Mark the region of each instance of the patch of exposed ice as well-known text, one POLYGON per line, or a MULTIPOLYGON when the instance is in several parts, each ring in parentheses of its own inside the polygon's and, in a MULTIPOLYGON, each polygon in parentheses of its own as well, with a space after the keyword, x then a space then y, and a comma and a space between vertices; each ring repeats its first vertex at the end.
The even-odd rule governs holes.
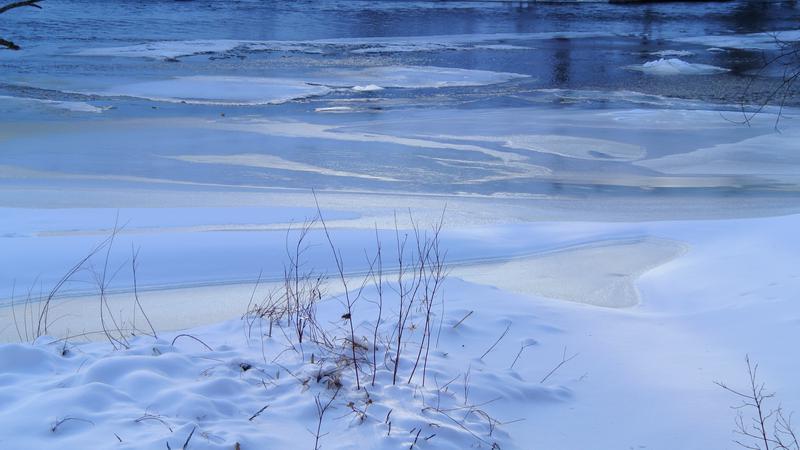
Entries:
POLYGON ((676 38, 672 39, 673 41, 707 46, 711 47, 753 50, 763 50, 778 49, 787 43, 796 42, 800 41, 800 30, 785 30, 779 31, 746 34, 716 35, 699 36, 676 38))
POLYGON ((645 156, 646 150, 640 146, 617 141, 554 134, 548 135, 539 134, 531 135, 516 134, 507 136, 500 135, 496 136, 468 135, 425 135, 424 137, 432 139, 452 139, 483 142, 494 142, 499 143, 508 148, 553 154, 570 158, 593 160, 609 160, 628 161, 640 159, 645 156))
POLYGON ((454 269, 454 275, 470 282, 490 284, 507 291, 529 295, 546 297, 606 307, 629 307, 639 303, 639 293, 635 286, 636 280, 647 271, 666 263, 686 252, 686 246, 680 242, 649 238, 628 241, 600 241, 587 245, 565 249, 526 258, 515 259, 506 262, 454 269), (573 277, 578 272, 580 277, 573 277))
POLYGON ((721 73, 729 71, 728 69, 710 65, 695 63, 689 63, 680 59, 674 58, 666 59, 662 58, 657 60, 647 62, 641 65, 628 66, 629 69, 636 70, 649 74, 658 75, 703 75, 721 73))
POLYGON ((445 142, 417 137, 410 137, 364 131, 352 128, 302 122, 275 121, 263 120, 239 120, 235 121, 226 121, 212 122, 207 125, 220 129, 250 132, 268 135, 298 138, 326 139, 335 141, 385 143, 420 148, 447 149, 480 153, 504 162, 520 162, 527 159, 523 156, 510 152, 500 151, 477 145, 445 142))
POLYGON ((634 160, 643 157, 646 153, 645 149, 640 146, 616 141, 560 135, 517 135, 506 137, 505 147, 528 150, 545 153, 549 153, 572 158, 598 160, 596 159, 626 160, 634 160))
POLYGON ((232 165, 271 169, 287 170, 313 173, 328 176, 358 178, 383 181, 398 181, 393 178, 337 170, 294 161, 287 160, 278 156, 263 154, 234 154, 232 155, 189 155, 167 156, 168 158, 186 162, 204 164, 211 164, 232 165))
POLYGON ((331 107, 325 107, 315 108, 314 111, 320 113, 344 113, 353 112, 354 108, 347 106, 333 106, 331 107))
POLYGON ((655 159, 640 161, 635 164, 664 173, 688 175, 694 174, 733 175, 783 175, 795 177, 800 173, 800 145, 800 130, 789 128, 780 133, 776 132, 747 139, 738 142, 721 144, 686 153, 670 155, 655 159))

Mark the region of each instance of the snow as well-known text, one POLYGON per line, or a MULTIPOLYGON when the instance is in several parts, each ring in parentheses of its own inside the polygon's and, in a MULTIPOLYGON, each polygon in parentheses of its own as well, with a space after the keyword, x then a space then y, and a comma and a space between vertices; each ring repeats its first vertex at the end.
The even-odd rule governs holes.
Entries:
POLYGON ((368 84, 370 85, 359 86, 357 85, 352 87, 353 90, 357 92, 371 92, 383 90, 383 88, 374 84, 368 84))
MULTIPOLYGON (((792 237, 800 223, 800 215, 759 219, 628 223, 540 223, 507 230, 496 226, 462 229, 455 223, 451 233, 470 233, 492 245, 517 244, 524 235, 543 243, 586 234, 590 243, 527 256, 505 263, 485 262, 464 266, 457 265, 443 289, 442 333, 428 365, 429 386, 391 385, 389 370, 381 367, 375 387, 366 387, 372 401, 362 424, 349 404, 362 409, 367 394, 354 388, 352 370, 342 370, 343 388, 322 424, 324 448, 352 448, 353 442, 370 442, 370 448, 407 448, 422 425, 422 437, 437 434, 424 445, 454 449, 482 445, 478 439, 495 441, 503 448, 608 448, 643 445, 656 449, 711 448, 728 441, 732 421, 728 406, 734 402, 711 381, 743 382, 742 355, 747 352, 761 361, 762 375, 778 391, 786 409, 796 409, 799 392, 792 376, 799 364, 769 344, 794 337, 800 313, 793 299, 800 290, 796 261, 797 243, 792 237), (460 408, 464 405, 465 375, 469 402, 501 422, 490 436, 485 416, 470 413, 463 423, 470 433, 433 409, 460 408), (622 298, 639 300, 632 306, 611 308, 558 301, 572 299, 590 303, 617 288, 622 298), (670 416, 669 426, 653 442, 652 422, 670 416), (564 355, 578 355, 544 382, 540 383, 564 355), (596 412, 624 408, 628 418, 621 422, 615 415, 596 412), (491 352, 480 358, 508 327, 508 332, 491 352), (596 430, 592 433, 574 433, 575 427, 596 430), (385 419, 391 409, 392 435, 385 419), (435 389, 454 379, 440 395, 435 389), (618 398, 638 398, 619 406, 618 398), (703 433, 695 432, 699 420, 704 424, 703 433)), ((309 353, 322 354, 309 342, 304 363, 281 336, 258 338, 266 330, 256 324, 248 338, 246 323, 238 317, 246 307, 253 286, 207 288, 206 297, 196 289, 183 292, 179 302, 167 291, 142 293, 146 309, 162 323, 182 324, 181 317, 205 312, 208 325, 132 338, 130 349, 114 351, 108 343, 64 342, 45 337, 32 344, 0 345, 1 383, 0 442, 4 447, 69 448, 149 448, 180 447, 194 428, 189 449, 259 448, 262 442, 288 447, 313 448, 313 437, 307 430, 316 428, 315 394, 325 402, 332 394, 325 381, 315 382, 319 366, 309 363, 309 353), (173 340, 179 333, 195 336, 213 349, 185 336, 173 340)), ((331 281, 330 299, 320 303, 319 315, 334 326, 342 326, 341 290, 331 281)), ((360 334, 369 335, 376 291, 370 286, 364 292, 356 324, 360 334)), ((95 317, 96 299, 87 298, 83 326, 93 330, 95 317)), ((69 300, 60 311, 77 313, 80 300, 69 300)), ((112 308, 130 304, 128 298, 112 299, 112 308)), ((385 289, 387 303, 397 300, 391 289, 385 289)), ((270 286, 260 286, 256 295, 265 295, 270 286)), ((334 230, 335 240, 346 230, 334 230)))
MULTIPOLYGON (((0 348, 4 369, 2 394, 5 403, 0 424, 0 444, 11 448, 21 446, 87 448, 108 448, 109 442, 120 448, 180 448, 194 428, 195 432, 188 448, 203 449, 256 448, 268 441, 270 446, 314 448, 314 436, 306 430, 315 428, 317 420, 314 399, 317 394, 324 403, 334 394, 327 377, 317 380, 318 372, 337 368, 330 363, 310 364, 308 354, 316 351, 314 344, 306 344, 307 357, 284 349, 283 338, 260 338, 260 323, 250 331, 244 322, 237 319, 183 332, 201 340, 213 350, 186 336, 173 340, 177 333, 162 333, 159 338, 135 337, 129 349, 113 351, 104 343, 76 345, 40 338, 36 344, 9 344, 0 348)), ((563 403, 572 397, 571 389, 552 382, 539 383, 540 370, 526 376, 532 357, 521 358, 513 370, 506 369, 517 350, 516 341, 531 342, 520 322, 507 339, 512 344, 478 359, 488 347, 487 340, 496 338, 494 327, 479 326, 484 321, 507 323, 506 314, 479 314, 453 328, 470 303, 457 302, 443 323, 439 350, 432 353, 427 370, 429 388, 406 384, 410 367, 402 367, 403 382, 392 387, 390 371, 380 368, 375 385, 356 390, 349 372, 341 367, 342 388, 323 423, 321 443, 327 448, 352 448, 353 442, 371 442, 371 448, 409 447, 421 426, 420 440, 437 448, 456 449, 496 442, 505 448, 514 448, 502 425, 490 435, 486 417, 474 412, 462 422, 464 402, 477 405, 503 422, 516 420, 517 407, 497 413, 499 396, 509 406, 524 399, 523 405, 563 403), (437 394, 437 388, 459 375, 463 378, 437 394), (362 420, 348 404, 367 412, 362 420)), ((334 321, 340 314, 339 303, 327 302, 320 313, 334 321)))
POLYGON ((671 58, 667 59, 661 58, 661 59, 650 61, 638 66, 629 66, 628 68, 632 70, 636 70, 653 75, 706 75, 726 72, 730 69, 727 69, 711 65, 695 63, 690 63, 677 58, 671 58))

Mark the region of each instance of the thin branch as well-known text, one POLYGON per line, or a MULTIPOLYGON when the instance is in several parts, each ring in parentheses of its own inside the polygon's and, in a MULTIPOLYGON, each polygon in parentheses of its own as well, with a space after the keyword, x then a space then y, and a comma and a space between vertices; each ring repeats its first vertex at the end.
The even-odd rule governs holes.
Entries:
POLYGON ((566 356, 567 350, 565 346, 562 356, 562 360, 546 375, 540 380, 540 383, 544 383, 548 379, 561 367, 579 355, 576 353, 569 357, 566 356))

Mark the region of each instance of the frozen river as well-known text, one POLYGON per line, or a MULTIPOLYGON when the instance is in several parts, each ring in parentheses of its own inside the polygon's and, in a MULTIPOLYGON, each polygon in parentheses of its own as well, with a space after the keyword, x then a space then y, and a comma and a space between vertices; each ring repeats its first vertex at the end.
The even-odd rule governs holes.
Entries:
MULTIPOLYGON (((19 10, 3 16, 3 32, 25 48, 0 54, 0 209, 0 298, 10 298, 11 287, 51 282, 118 219, 126 228, 122 238, 136 243, 152 255, 142 283, 155 287, 250 280, 265 266, 269 276, 279 276, 281 264, 263 262, 263 254, 279 250, 287 224, 314 215, 312 189, 316 190, 336 227, 352 229, 392 226, 393 211, 411 208, 422 218, 435 218, 447 203, 450 228, 527 224, 547 220, 613 222, 762 217, 799 211, 800 135, 796 93, 789 93, 784 110, 770 106, 745 126, 740 101, 756 106, 780 81, 780 68, 770 67, 751 83, 763 60, 779 51, 776 39, 789 43, 800 38, 793 26, 800 14, 794 3, 665 4, 641 6, 499 2, 208 2, 49 1, 43 10, 19 10)), ((463 244, 454 254, 464 261, 509 257, 550 246, 531 239, 510 246, 463 244)))

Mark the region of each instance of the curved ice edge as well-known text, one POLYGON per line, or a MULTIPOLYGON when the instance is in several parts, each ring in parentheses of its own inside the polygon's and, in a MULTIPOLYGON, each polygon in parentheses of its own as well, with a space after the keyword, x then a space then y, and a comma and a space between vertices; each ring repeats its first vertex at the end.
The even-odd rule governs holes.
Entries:
MULTIPOLYGON (((631 237, 598 237, 586 243, 563 246, 549 251, 532 253, 528 256, 510 258, 499 263, 485 263, 477 274, 473 270, 481 266, 467 267, 454 271, 454 276, 469 282, 484 284, 488 275, 493 279, 489 284, 504 291, 561 301, 578 303, 594 307, 615 309, 641 306, 642 298, 637 282, 646 274, 683 256, 690 251, 689 243, 677 240, 646 235, 631 237), (588 278, 577 285, 579 292, 575 291, 576 286, 565 287, 574 276, 569 269, 546 275, 564 281, 548 287, 539 285, 535 280, 529 281, 518 275, 530 271, 526 264, 545 264, 549 258, 569 258, 586 261, 585 252, 615 252, 624 250, 625 255, 617 255, 613 263, 619 265, 610 272, 603 272, 611 269, 594 267, 581 276, 588 278), (624 256, 634 256, 634 261, 629 261, 624 256), (492 270, 503 273, 491 275, 492 270)), ((568 267, 575 265, 561 263, 568 267)))
POLYGON ((54 108, 73 112, 94 113, 101 113, 107 109, 95 106, 85 102, 71 101, 64 101, 43 99, 28 97, 20 97, 0 95, 0 100, 19 101, 19 102, 40 104, 50 106, 54 108))

